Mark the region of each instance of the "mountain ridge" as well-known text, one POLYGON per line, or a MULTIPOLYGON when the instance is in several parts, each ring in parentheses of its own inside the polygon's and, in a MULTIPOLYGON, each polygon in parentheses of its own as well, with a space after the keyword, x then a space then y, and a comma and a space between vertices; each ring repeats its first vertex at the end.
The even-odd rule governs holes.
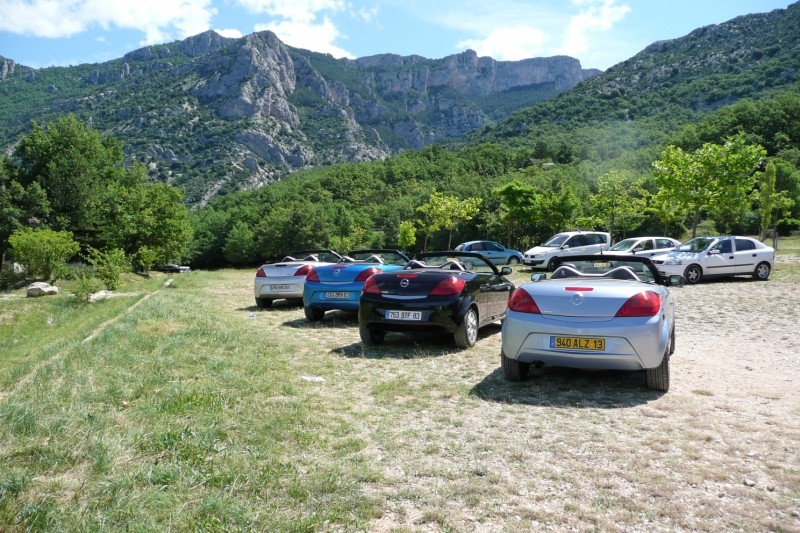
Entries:
POLYGON ((287 46, 273 33, 265 31, 234 39, 207 31, 180 41, 140 48, 114 60, 98 64, 34 69, 0 58, 0 90, 22 104, 11 108, 0 103, 1 144, 9 147, 32 119, 43 121, 71 112, 124 142, 127 158, 145 163, 152 178, 185 188, 190 205, 201 205, 217 194, 265 185, 294 170, 322 164, 382 159, 406 149, 452 141, 515 110, 563 91, 600 71, 582 68, 578 60, 564 56, 516 61, 497 61, 469 50, 440 59, 382 54, 349 60, 287 46), (19 94, 32 88, 31 95, 19 94))

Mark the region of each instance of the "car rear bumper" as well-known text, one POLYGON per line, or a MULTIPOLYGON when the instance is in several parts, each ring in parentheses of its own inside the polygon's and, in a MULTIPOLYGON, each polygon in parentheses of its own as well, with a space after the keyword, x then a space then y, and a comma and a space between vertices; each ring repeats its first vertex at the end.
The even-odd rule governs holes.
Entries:
POLYGON ((305 277, 292 277, 288 278, 264 278, 258 279, 254 284, 254 295, 256 298, 279 299, 299 299, 303 297, 303 293, 305 282, 305 277))
POLYGON ((656 367, 660 364, 667 345, 670 326, 666 324, 661 315, 647 318, 631 318, 592 322, 575 322, 546 319, 541 316, 509 311, 502 325, 502 349, 506 357, 523 362, 575 368, 600 369, 639 370, 656 367), (551 338, 556 336, 600 338, 605 339, 605 350, 599 351, 553 348, 551 338))

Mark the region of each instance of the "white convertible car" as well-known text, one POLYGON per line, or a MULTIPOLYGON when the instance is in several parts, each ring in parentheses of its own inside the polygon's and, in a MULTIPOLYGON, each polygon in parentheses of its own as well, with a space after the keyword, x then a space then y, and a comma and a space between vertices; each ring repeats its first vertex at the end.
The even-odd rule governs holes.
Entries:
POLYGON ((307 274, 313 266, 318 266, 336 263, 341 259, 341 255, 331 250, 304 250, 291 253, 280 262, 262 265, 256 273, 254 281, 254 293, 256 305, 260 308, 269 308, 275 299, 286 299, 301 303, 307 274))

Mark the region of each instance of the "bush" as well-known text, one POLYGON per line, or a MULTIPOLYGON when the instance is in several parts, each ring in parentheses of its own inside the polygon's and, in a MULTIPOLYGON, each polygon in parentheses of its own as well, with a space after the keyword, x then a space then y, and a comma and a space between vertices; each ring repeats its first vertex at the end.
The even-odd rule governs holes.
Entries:
POLYGON ((40 229, 36 230, 28 228, 16 231, 9 237, 10 251, 15 260, 25 267, 30 277, 51 282, 55 281, 59 273, 65 270, 66 261, 78 253, 80 246, 73 238, 73 233, 66 231, 55 231, 47 229, 40 229))
POLYGON ((79 276, 73 289, 73 293, 78 303, 85 304, 89 304, 91 295, 99 290, 99 285, 98 280, 82 273, 79 276))
POLYGON ((130 269, 130 265, 126 259, 124 251, 120 249, 115 249, 102 251, 89 247, 89 255, 87 259, 94 268, 95 274, 108 290, 116 290, 122 281, 121 274, 130 269))
POLYGON ((26 273, 19 273, 12 270, 4 270, 0 272, 0 290, 14 290, 22 287, 25 283, 26 277, 26 273))

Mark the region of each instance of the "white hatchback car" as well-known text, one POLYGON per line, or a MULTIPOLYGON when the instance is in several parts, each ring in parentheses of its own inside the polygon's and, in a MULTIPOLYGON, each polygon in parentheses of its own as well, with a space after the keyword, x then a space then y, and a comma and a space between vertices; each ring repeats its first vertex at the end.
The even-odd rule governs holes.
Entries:
POLYGON ((605 232, 587 231, 571 231, 556 234, 543 244, 527 250, 523 256, 522 264, 538 269, 554 270, 567 258, 575 255, 592 254, 607 250, 611 244, 610 234, 605 232))
POLYGON ((696 284, 705 278, 749 275, 759 280, 767 280, 775 264, 774 249, 753 238, 737 236, 714 236, 710 237, 698 237, 685 242, 669 253, 654 256, 652 260, 661 274, 667 276, 677 274, 683 275, 687 283, 696 284))
POLYGON ((625 239, 615 244, 608 249, 608 253, 623 254, 632 254, 650 257, 660 254, 669 252, 681 244, 678 240, 667 237, 636 237, 625 239))
POLYGON ((262 265, 258 270, 254 279, 254 293, 256 305, 260 308, 269 308, 275 299, 287 299, 301 303, 306 280, 306 275, 312 267, 336 263, 341 259, 341 255, 331 250, 305 250, 291 253, 280 262, 262 265))

